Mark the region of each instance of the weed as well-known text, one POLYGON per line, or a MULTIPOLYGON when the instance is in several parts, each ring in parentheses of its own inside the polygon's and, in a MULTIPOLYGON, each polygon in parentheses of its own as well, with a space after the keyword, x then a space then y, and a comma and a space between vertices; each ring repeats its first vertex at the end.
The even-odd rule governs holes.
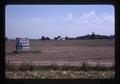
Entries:
POLYGON ((89 62, 83 62, 81 66, 65 65, 67 64, 62 65, 58 65, 53 63, 50 65, 42 66, 44 65, 34 65, 32 62, 32 60, 30 63, 26 63, 23 61, 24 62, 19 65, 11 64, 9 63, 9 59, 8 62, 6 64, 6 70, 11 71, 12 70, 27 71, 37 70, 41 69, 45 70, 46 68, 46 70, 50 69, 57 70, 72 70, 76 71, 81 70, 85 71, 90 70, 101 70, 99 71, 108 70, 114 70, 114 65, 108 67, 103 65, 101 67, 99 63, 95 66, 91 66, 87 63, 89 62))

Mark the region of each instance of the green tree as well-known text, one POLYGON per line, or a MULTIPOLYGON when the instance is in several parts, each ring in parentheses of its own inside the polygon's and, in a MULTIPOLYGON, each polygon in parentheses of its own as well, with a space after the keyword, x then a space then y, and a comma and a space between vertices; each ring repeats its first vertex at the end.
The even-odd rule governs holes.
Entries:
POLYGON ((90 38, 92 39, 95 39, 95 33, 93 31, 90 38))

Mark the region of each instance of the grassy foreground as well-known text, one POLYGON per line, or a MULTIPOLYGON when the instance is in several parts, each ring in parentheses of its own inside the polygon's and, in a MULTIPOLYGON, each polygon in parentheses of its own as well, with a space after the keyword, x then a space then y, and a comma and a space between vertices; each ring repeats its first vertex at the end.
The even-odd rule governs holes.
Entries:
POLYGON ((110 78, 114 78, 115 72, 112 70, 103 71, 93 70, 86 71, 78 70, 80 71, 66 70, 54 70, 50 69, 52 70, 44 70, 30 71, 6 71, 6 78, 11 79, 99 79, 110 78))
POLYGON ((71 66, 67 65, 59 66, 54 64, 47 66, 36 66, 30 63, 30 64, 25 63, 18 65, 14 65, 13 63, 13 65, 8 62, 6 65, 6 78, 11 79, 95 79, 114 78, 115 75, 114 66, 109 67, 96 65, 97 66, 92 66, 88 65, 85 61, 81 66, 77 67, 79 66, 71 66))

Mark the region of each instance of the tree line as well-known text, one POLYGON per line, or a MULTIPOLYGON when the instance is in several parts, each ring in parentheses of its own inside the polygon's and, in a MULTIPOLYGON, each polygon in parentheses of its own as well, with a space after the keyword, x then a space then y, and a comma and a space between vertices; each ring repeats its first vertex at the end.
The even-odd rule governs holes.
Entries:
MULTIPOLYGON (((89 34, 82 36, 73 37, 69 37, 67 36, 63 38, 59 35, 56 37, 54 37, 54 40, 74 40, 87 39, 115 39, 115 35, 109 35, 111 36, 103 35, 96 34, 93 32, 90 34, 89 34)), ((48 37, 42 36, 40 40, 52 40, 48 37)))
MULTIPOLYGON (((111 36, 103 35, 96 34, 93 32, 90 34, 89 34, 82 36, 73 37, 69 37, 67 36, 63 38, 59 35, 56 37, 55 36, 53 40, 73 40, 87 39, 115 39, 115 35, 109 35, 111 36)), ((43 36, 42 35, 40 39, 36 39, 39 40, 52 40, 51 38, 43 36)), ((8 40, 7 36, 6 38, 5 36, 5 40, 8 40)))

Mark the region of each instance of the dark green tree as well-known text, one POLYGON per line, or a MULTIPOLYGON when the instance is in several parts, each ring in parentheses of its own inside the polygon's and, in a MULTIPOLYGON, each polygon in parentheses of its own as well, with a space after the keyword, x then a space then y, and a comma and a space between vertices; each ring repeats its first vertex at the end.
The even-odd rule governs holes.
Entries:
POLYGON ((68 40, 68 37, 66 35, 65 39, 68 40))
POLYGON ((42 35, 41 40, 45 40, 45 37, 43 36, 42 35))
POLYGON ((95 33, 93 31, 90 38, 92 39, 95 39, 95 33))

